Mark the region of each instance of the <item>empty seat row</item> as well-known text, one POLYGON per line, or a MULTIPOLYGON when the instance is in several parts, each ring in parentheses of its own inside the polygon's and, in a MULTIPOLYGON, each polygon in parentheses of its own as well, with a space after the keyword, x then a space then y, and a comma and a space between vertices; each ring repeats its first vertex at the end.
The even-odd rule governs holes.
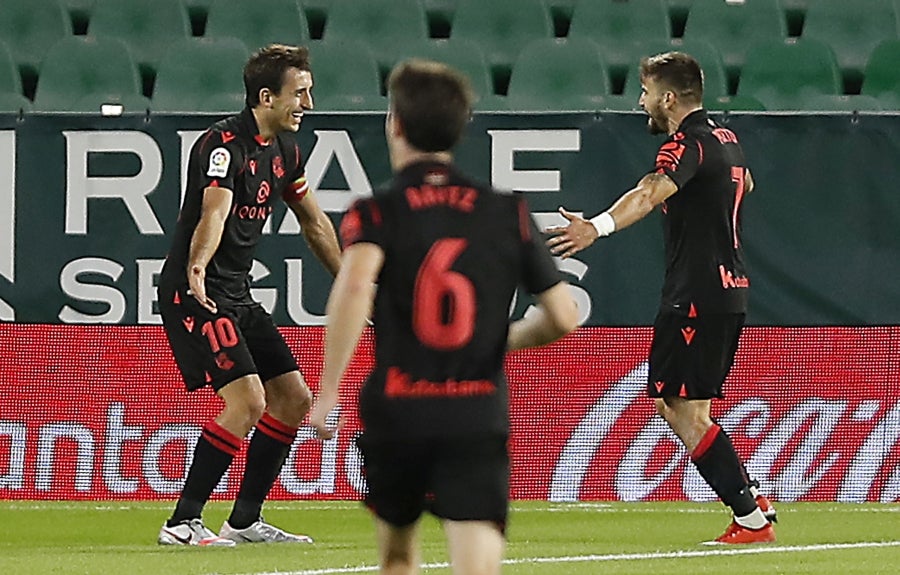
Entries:
MULTIPOLYGON (((677 6, 685 10, 684 40, 706 40, 720 51, 732 90, 735 85, 748 48, 756 42, 787 38, 785 7, 795 0, 431 0, 154 0, 0 0, 0 38, 12 47, 14 59, 29 75, 36 75, 44 52, 58 39, 73 33, 64 3, 91 14, 85 31, 92 37, 117 37, 129 44, 147 84, 167 46, 192 34, 189 12, 201 8, 205 16, 205 37, 239 37, 251 51, 273 41, 304 43, 311 39, 306 14, 319 9, 326 16, 322 33, 325 40, 359 39, 369 43, 382 67, 395 58, 397 47, 410 40, 429 38, 426 12, 439 10, 452 19, 449 37, 479 42, 495 74, 507 75, 520 50, 531 40, 556 36, 552 13, 560 5, 572 12, 566 30, 567 37, 586 37, 600 44, 615 84, 622 81, 633 58, 635 43, 657 40, 668 41, 673 36, 671 13, 677 6)), ((806 2, 802 37, 827 42, 833 49, 848 85, 858 87, 864 65, 877 42, 898 37, 898 0, 867 0, 864 8, 845 0, 817 0, 806 2)))
MULTIPOLYGON (((173 44, 161 60, 151 100, 142 93, 138 68, 122 40, 73 36, 60 40, 47 52, 33 105, 23 96, 14 64, 6 47, 0 42, 0 110, 97 111, 102 103, 120 103, 126 111, 229 112, 242 108, 244 96, 241 71, 250 51, 236 38, 189 38, 173 44)), ((705 105, 711 109, 870 109, 900 109, 900 39, 881 43, 874 51, 866 67, 866 78, 861 95, 844 97, 834 55, 829 47, 815 40, 763 42, 750 49, 736 96, 729 95, 724 66, 718 52, 708 44, 683 40, 646 44, 645 54, 679 48, 695 55, 705 71, 705 105)), ((461 40, 425 41, 417 47, 409 44, 396 58, 424 57, 449 63, 467 74, 479 98, 477 110, 637 110, 641 89, 637 61, 630 65, 623 92, 614 95, 602 49, 593 41, 582 38, 533 40, 522 50, 513 67, 507 95, 496 95, 492 89, 487 60, 477 44, 461 40)), ((321 110, 384 110, 383 79, 375 56, 366 44, 357 40, 323 41, 311 43, 315 101, 321 110)))

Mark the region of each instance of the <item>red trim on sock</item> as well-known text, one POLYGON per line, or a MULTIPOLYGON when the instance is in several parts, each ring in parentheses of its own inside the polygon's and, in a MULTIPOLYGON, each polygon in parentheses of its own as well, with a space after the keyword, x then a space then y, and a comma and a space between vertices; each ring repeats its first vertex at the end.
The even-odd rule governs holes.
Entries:
POLYGON ((696 447, 691 453, 691 460, 696 461, 706 453, 713 443, 721 430, 720 426, 716 424, 712 424, 708 429, 696 447))
POLYGON ((295 439, 298 428, 289 426, 273 417, 266 411, 256 425, 257 430, 280 442, 291 445, 295 439))
POLYGON ((205 425, 202 430, 202 436, 211 444, 218 449, 232 456, 236 455, 241 446, 242 438, 238 437, 212 420, 205 425))

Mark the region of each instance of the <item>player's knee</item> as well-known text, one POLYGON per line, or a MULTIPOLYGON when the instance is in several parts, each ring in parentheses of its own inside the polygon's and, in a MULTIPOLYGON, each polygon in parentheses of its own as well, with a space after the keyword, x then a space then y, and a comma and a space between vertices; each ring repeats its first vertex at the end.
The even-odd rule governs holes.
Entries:
POLYGON ((265 412, 266 406, 265 397, 261 395, 254 395, 249 397, 248 397, 242 406, 242 414, 248 427, 248 429, 256 424, 265 412))

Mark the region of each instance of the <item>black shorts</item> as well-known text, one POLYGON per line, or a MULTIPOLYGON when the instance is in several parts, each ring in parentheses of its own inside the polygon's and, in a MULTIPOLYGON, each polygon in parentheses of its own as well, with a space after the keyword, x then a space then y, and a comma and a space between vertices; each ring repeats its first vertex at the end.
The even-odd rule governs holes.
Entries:
POLYGON ((504 532, 507 518, 509 490, 509 461, 506 436, 498 436, 412 441, 381 441, 370 438, 365 433, 356 441, 361 451, 368 489, 364 502, 377 516, 393 526, 402 527, 413 524, 426 509, 439 518, 457 521, 492 521, 504 532))
POLYGON ((180 289, 175 292, 159 289, 159 308, 169 343, 188 390, 194 390, 209 385, 216 390, 241 377, 251 374, 258 374, 263 382, 277 376, 299 369, 293 354, 267 312, 258 304, 225 306, 218 302, 218 311, 214 314, 199 304, 196 299, 180 289))
POLYGON ((732 366, 746 314, 717 313, 705 314, 694 317, 661 309, 655 321, 649 361, 648 394, 652 397, 683 397, 689 399, 722 398, 722 386, 732 366))

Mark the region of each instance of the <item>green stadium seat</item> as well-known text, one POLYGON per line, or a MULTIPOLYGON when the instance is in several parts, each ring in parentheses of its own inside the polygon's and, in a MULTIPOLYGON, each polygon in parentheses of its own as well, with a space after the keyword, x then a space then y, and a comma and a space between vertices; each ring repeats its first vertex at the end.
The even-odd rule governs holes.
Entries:
POLYGON ((61 40, 54 44, 45 56, 41 69, 35 96, 34 109, 42 111, 98 111, 102 103, 121 103, 127 112, 145 112, 149 106, 149 101, 141 95, 139 76, 129 50, 123 41, 113 38, 99 38, 72 36, 61 40))
POLYGON ((191 29, 187 10, 180 0, 96 0, 88 27, 88 35, 98 38, 118 38, 128 45, 143 77, 152 78, 157 65, 170 45, 191 36, 191 29))
POLYGON ((397 54, 397 61, 408 58, 422 58, 442 62, 457 69, 468 77, 473 90, 478 98, 475 106, 477 110, 504 110, 505 102, 503 98, 494 94, 490 70, 482 51, 476 43, 466 40, 457 40, 440 39, 438 40, 427 40, 408 43, 399 48, 397 54))
POLYGON ((31 109, 31 103, 23 94, 20 74, 8 48, 5 43, 0 42, 0 112, 17 112, 21 110, 27 111, 31 109))
POLYGON ((523 49, 513 67, 507 101, 510 110, 523 111, 545 110, 550 111, 598 110, 607 109, 607 103, 610 98, 610 86, 607 69, 598 45, 590 40, 583 38, 545 39, 534 40, 523 49))
POLYGON ((6 43, 23 76, 34 78, 37 74, 44 56, 55 43, 63 38, 72 36, 73 31, 70 17, 60 0, 0 0, 0 39, 6 43))
POLYGON ((159 64, 151 106, 152 111, 175 112, 237 112, 243 108, 245 96, 242 74, 243 68, 249 55, 247 47, 237 38, 191 38, 182 40, 171 46, 159 64))
POLYGON ((419 0, 368 0, 361 2, 354 0, 333 0, 326 20, 323 38, 328 41, 358 40, 368 44, 382 71, 386 71, 396 58, 396 50, 401 44, 414 40, 424 40, 428 38, 427 22, 423 6, 419 0))
POLYGON ((554 37, 553 25, 548 11, 542 0, 494 0, 487 2, 483 0, 459 0, 451 32, 451 39, 465 39, 478 43, 481 47, 494 74, 507 79, 514 62, 523 48, 533 40, 554 37))
POLYGON ((232 0, 216 0, 210 5, 204 36, 213 38, 232 37, 240 39, 251 52, 272 43, 295 45, 306 45, 310 38, 306 18, 296 0, 253 0, 253 2, 236 2, 232 0))
POLYGON ((882 42, 875 48, 870 56, 865 69, 863 83, 861 89, 861 94, 877 98, 883 105, 885 109, 900 110, 900 57, 900 40, 889 40, 882 42))
POLYGON ((836 60, 829 46, 823 43, 807 39, 784 42, 769 42, 756 45, 748 51, 746 62, 743 68, 737 94, 754 97, 765 105, 768 110, 792 110, 801 109, 804 100, 814 95, 838 95, 842 93, 842 83, 836 60))
POLYGON ((687 19, 683 36, 684 40, 706 40, 719 50, 729 78, 730 87, 736 84, 748 50, 755 43, 769 41, 780 41, 786 39, 786 24, 779 0, 751 0, 739 3, 722 0, 693 0, 687 19))
POLYGON ((671 36, 671 26, 664 0, 630 0, 626 2, 619 0, 583 0, 575 5, 568 36, 569 38, 582 37, 592 40, 601 47, 604 59, 610 71, 614 87, 623 83, 629 67, 643 55, 643 45, 649 41, 668 41, 671 36))
POLYGON ((386 98, 382 96, 379 66, 367 44, 353 40, 323 40, 310 43, 311 63, 314 84, 313 93, 315 106, 318 111, 384 111, 388 108, 386 98))
POLYGON ((863 8, 859 4, 842 0, 816 0, 809 4, 806 14, 802 37, 827 43, 834 52, 849 92, 857 92, 862 82, 862 75, 870 54, 877 44, 883 40, 897 38, 897 19, 892 0, 868 0, 863 8))

